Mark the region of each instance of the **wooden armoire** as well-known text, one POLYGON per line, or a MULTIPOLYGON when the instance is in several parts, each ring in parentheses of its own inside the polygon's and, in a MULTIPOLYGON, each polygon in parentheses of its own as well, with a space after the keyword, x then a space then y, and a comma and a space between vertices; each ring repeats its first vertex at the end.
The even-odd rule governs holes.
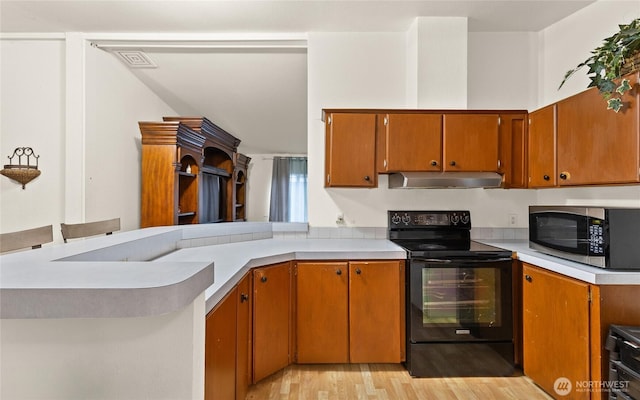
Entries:
POLYGON ((139 122, 142 139, 141 198, 141 227, 187 224, 241 221, 246 220, 246 190, 248 170, 250 158, 236 151, 241 141, 204 117, 164 117, 162 122, 139 122))

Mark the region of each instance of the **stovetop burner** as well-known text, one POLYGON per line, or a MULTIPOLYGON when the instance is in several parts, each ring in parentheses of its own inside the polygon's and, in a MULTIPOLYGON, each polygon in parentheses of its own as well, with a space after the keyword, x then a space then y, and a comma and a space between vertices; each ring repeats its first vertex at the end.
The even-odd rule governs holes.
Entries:
POLYGON ((470 240, 471 220, 469 211, 388 211, 389 223, 389 239, 407 250, 410 258, 435 258, 458 257, 470 258, 474 257, 481 258, 493 257, 500 258, 510 257, 512 252, 470 240))

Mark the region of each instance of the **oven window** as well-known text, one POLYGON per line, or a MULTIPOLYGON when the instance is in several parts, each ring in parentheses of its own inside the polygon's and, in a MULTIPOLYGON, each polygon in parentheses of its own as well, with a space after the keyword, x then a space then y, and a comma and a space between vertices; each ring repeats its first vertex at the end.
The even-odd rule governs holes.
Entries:
POLYGON ((501 295, 500 269, 496 268, 422 268, 422 291, 423 315, 422 322, 424 327, 437 325, 442 326, 457 326, 496 327, 502 325, 501 317, 502 313, 500 301, 501 295))

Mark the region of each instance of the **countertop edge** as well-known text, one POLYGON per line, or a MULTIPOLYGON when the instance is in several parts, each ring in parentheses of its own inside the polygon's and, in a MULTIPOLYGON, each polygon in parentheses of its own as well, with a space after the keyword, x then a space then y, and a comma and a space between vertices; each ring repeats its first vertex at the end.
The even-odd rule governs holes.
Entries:
POLYGON ((187 306, 214 282, 214 263, 212 262, 182 281, 154 287, 110 288, 7 288, 0 290, 0 319, 85 318, 123 318, 157 316, 177 311, 187 306))
POLYGON ((519 260, 565 276, 579 280, 588 283, 598 285, 640 285, 640 271, 624 271, 603 269, 549 255, 544 254, 528 247, 528 241, 517 240, 509 241, 483 240, 477 240, 488 245, 495 246, 515 252, 519 260))

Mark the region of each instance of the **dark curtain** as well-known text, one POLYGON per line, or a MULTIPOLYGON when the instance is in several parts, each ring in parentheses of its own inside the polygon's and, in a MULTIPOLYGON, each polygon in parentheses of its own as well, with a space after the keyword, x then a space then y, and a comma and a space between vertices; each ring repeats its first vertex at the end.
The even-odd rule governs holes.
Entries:
POLYGON ((286 157, 274 157, 273 162, 272 179, 269 221, 276 222, 289 222, 289 193, 290 171, 290 158, 286 157))
POLYGON ((221 199, 223 192, 222 178, 220 176, 204 173, 202 175, 203 182, 202 183, 202 197, 204 206, 200 212, 201 214, 199 219, 201 223, 216 222, 222 219, 222 206, 221 199))

